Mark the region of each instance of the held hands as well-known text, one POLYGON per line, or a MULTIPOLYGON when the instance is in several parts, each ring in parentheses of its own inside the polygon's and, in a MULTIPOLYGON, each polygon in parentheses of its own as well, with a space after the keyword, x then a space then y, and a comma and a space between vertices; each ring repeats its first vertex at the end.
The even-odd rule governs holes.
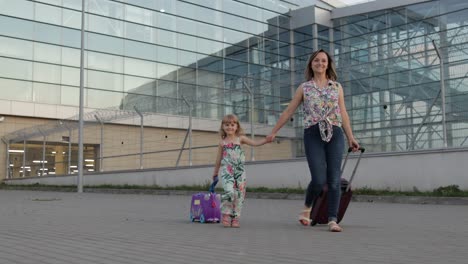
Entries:
POLYGON ((274 133, 272 133, 266 137, 266 141, 269 143, 273 142, 275 140, 276 134, 274 133))

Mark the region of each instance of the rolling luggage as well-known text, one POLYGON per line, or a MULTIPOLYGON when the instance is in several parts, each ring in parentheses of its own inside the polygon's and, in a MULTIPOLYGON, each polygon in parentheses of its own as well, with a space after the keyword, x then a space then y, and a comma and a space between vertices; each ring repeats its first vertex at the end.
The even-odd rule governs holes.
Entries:
POLYGON ((215 177, 213 182, 210 187, 208 193, 201 192, 193 195, 191 201, 190 218, 191 222, 198 221, 201 223, 208 223, 206 222, 215 223, 213 222, 219 223, 221 215, 220 208, 220 195, 215 194, 215 187, 218 181, 218 177, 215 177))
MULTIPOLYGON (((365 150, 364 148, 359 148, 360 154, 356 163, 349 181, 343 178, 343 172, 347 162, 349 155, 353 148, 349 148, 344 162, 341 169, 341 191, 342 191, 338 213, 337 218, 337 223, 339 223, 343 218, 352 197, 351 183, 355 175, 358 166, 362 156, 365 150)), ((327 185, 325 185, 320 195, 316 199, 313 204, 312 211, 311 209, 310 219, 312 219, 311 224, 313 226, 317 224, 328 224, 328 208, 327 195, 328 189, 327 185)))

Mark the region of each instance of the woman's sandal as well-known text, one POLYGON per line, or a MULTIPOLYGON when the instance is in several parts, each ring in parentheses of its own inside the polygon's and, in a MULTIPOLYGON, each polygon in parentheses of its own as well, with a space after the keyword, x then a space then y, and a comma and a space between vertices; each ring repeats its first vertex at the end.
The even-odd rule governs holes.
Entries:
POLYGON ((328 223, 329 231, 332 232, 342 232, 343 230, 335 221, 331 221, 328 223))
POLYGON ((301 225, 305 226, 309 226, 311 222, 310 215, 311 209, 305 209, 303 210, 302 210, 299 216, 299 219, 298 219, 301 225), (306 214, 307 216, 304 215, 306 214))

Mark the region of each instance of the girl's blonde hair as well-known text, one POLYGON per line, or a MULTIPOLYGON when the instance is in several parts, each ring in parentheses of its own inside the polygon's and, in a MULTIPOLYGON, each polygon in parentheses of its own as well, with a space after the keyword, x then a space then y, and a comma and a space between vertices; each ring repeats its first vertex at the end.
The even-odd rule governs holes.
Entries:
POLYGON ((311 67, 311 63, 320 52, 321 52, 325 53, 328 59, 328 65, 326 71, 326 77, 332 81, 336 81, 337 79, 337 75, 335 65, 333 60, 331 56, 325 50, 321 49, 318 50, 312 53, 307 62, 306 68, 304 73, 306 81, 310 81, 314 76, 314 73, 311 67))
POLYGON ((219 132, 222 138, 224 139, 227 135, 223 129, 223 125, 227 123, 233 122, 237 124, 237 129, 236 134, 237 136, 244 135, 244 133, 243 129, 240 124, 239 120, 237 116, 233 114, 229 114, 223 117, 219 132))

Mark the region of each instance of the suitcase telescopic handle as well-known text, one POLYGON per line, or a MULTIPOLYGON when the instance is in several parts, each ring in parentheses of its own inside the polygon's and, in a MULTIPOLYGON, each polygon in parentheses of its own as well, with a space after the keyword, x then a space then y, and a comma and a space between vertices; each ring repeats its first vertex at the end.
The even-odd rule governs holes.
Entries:
MULTIPOLYGON (((362 156, 365 151, 365 148, 361 147, 357 149, 361 152, 360 153, 358 159, 354 168, 351 176, 348 182, 348 185, 346 189, 346 192, 349 191, 349 190, 351 186, 351 182, 352 182, 354 177, 360 161, 362 156)), ((352 152, 353 148, 349 147, 344 162, 341 169, 341 177, 342 177, 344 170, 345 167, 348 160, 349 154, 352 152)))
POLYGON ((209 188, 209 192, 212 193, 216 192, 215 191, 215 186, 217 185, 218 181, 218 176, 215 176, 213 179, 213 181, 209 188))

